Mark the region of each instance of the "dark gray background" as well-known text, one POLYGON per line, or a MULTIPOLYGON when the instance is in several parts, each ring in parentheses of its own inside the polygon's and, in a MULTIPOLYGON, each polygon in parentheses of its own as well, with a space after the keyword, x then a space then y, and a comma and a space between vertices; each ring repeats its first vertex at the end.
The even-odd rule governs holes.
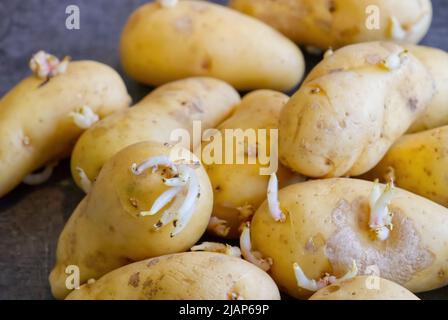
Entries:
MULTIPOLYGON (((130 13, 141 4, 147 2, 143 0, 0 0, 0 97, 4 94, 29 73, 28 62, 31 55, 40 49, 44 49, 59 56, 69 55, 75 59, 93 59, 110 65, 122 73, 119 63, 117 48, 121 31, 130 13), (65 8, 71 4, 79 5, 81 13, 81 30, 68 31, 65 27, 65 8)), ((0 299, 51 299, 47 277, 53 265, 57 239, 67 219, 84 195, 75 187, 70 178, 67 160, 56 169, 56 173, 48 183, 36 188, 21 186, 0 201, 0 299)), ((433 0, 435 15, 431 30, 423 43, 432 46, 448 50, 448 0, 433 0)), ((151 89, 140 85, 123 75, 131 95, 136 102, 151 89)), ((437 299, 448 298, 448 288, 421 295, 422 297, 437 299)), ((308 70, 318 61, 317 57, 307 56, 308 70)), ((226 4, 226 0, 214 1, 226 4)))

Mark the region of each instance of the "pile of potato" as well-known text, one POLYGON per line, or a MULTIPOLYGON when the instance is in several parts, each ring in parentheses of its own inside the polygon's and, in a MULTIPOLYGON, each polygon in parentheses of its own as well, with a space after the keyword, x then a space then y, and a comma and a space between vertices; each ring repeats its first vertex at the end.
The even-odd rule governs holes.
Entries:
MULTIPOLYGON (((414 294, 448 285, 448 81, 448 54, 442 50, 414 45, 427 33, 433 14, 430 0, 232 0, 229 8, 203 1, 187 0, 160 0, 143 5, 131 15, 121 37, 120 52, 125 73, 141 83, 159 87, 131 108, 125 84, 115 71, 99 62, 61 60, 42 51, 33 56, 29 65, 34 74, 21 82, 0 100, 0 196, 4 196, 22 182, 34 185, 46 182, 57 162, 70 155, 73 180, 87 193, 72 215, 59 238, 56 264, 49 277, 53 295, 59 299, 280 299, 279 291, 299 299, 418 299, 414 294), (267 176, 259 173, 267 164, 203 164, 194 152, 198 147, 207 148, 211 140, 180 144, 182 157, 173 160, 172 132, 182 128, 193 135, 195 121, 219 134, 228 129, 278 129, 278 137, 271 133, 267 140, 278 145, 279 170, 267 176), (295 88, 304 77, 305 63, 298 44, 326 50, 321 61, 308 75, 291 98, 283 93, 295 88), (69 266, 79 267, 80 289, 71 290, 66 286, 69 266), (365 13, 377 8, 381 13, 378 29, 369 30, 365 13), (198 242, 207 233, 223 242, 198 242), (238 91, 252 91, 241 99, 238 91)), ((246 161, 259 152, 258 147, 244 144, 246 161)))

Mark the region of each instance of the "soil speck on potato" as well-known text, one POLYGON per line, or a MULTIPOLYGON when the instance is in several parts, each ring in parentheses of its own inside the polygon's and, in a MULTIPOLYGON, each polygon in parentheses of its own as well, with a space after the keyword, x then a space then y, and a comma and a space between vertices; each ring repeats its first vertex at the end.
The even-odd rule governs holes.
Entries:
POLYGON ((129 285, 135 288, 138 287, 140 280, 140 273, 138 272, 130 276, 128 283, 128 285, 129 285))

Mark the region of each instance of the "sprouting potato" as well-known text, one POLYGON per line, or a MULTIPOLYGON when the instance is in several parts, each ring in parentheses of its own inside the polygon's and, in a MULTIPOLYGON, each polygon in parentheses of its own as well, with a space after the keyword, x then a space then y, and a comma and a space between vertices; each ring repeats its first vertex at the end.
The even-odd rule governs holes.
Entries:
MULTIPOLYGON (((210 178, 214 192, 214 204, 213 215, 209 229, 211 233, 230 238, 237 238, 240 232, 239 227, 245 221, 250 219, 258 207, 267 197, 268 184, 271 175, 263 172, 268 170, 271 165, 278 166, 278 170, 273 171, 279 176, 280 185, 283 186, 303 180, 301 176, 293 173, 278 163, 277 158, 273 159, 270 155, 271 147, 277 143, 277 131, 280 112, 290 98, 282 93, 268 90, 257 90, 245 96, 232 115, 218 127, 222 141, 223 149, 221 163, 207 164, 205 167, 210 178), (234 139, 233 154, 240 154, 243 163, 239 164, 234 160, 232 164, 224 164, 224 157, 227 151, 224 147, 229 139, 234 139), (233 133, 231 137, 226 137, 226 130, 240 130, 240 134, 233 133), (237 152, 237 140, 245 146, 237 152), (271 130, 275 130, 275 136, 271 138, 271 130), (251 133, 255 135, 250 142, 251 133), (236 134, 241 140, 235 139, 236 134)), ((203 151, 207 148, 208 143, 204 143, 203 151)))
POLYGON ((245 241, 251 245, 240 246, 243 256, 247 256, 245 248, 249 248, 255 257, 254 262, 269 261, 267 269, 282 291, 296 298, 308 298, 316 291, 333 284, 337 284, 355 277, 374 273, 383 278, 395 282, 413 292, 428 291, 448 285, 448 209, 426 199, 391 185, 386 186, 362 180, 343 178, 334 178, 299 183, 280 190, 278 196, 280 207, 286 218, 284 222, 274 220, 267 202, 263 203, 255 214, 251 222, 249 239, 245 241))
POLYGON ((204 169, 192 154, 185 150, 183 154, 190 158, 176 158, 175 148, 170 147, 151 142, 143 142, 129 146, 118 153, 106 163, 88 195, 84 198, 70 218, 63 230, 58 242, 56 265, 50 275, 50 283, 54 296, 60 299, 65 297, 69 292, 66 286, 66 267, 73 265, 79 268, 81 285, 91 279, 96 279, 113 270, 130 263, 157 256, 189 250, 200 238, 206 229, 211 215, 213 203, 213 193, 209 179, 204 169))
POLYGON ((123 81, 116 71, 105 65, 94 61, 76 61, 72 62, 67 58, 61 61, 54 56, 40 51, 30 60, 30 66, 34 74, 21 81, 0 100, 0 197, 4 196, 23 181, 33 185, 42 183, 49 178, 56 162, 69 156, 77 139, 85 129, 97 121, 115 112, 126 109, 130 103, 130 99, 123 81), (46 166, 45 170, 38 174, 30 175, 33 171, 46 166))
POLYGON ((349 176, 360 175, 372 169, 381 159, 393 143, 408 130, 412 123, 424 113, 434 94, 434 88, 432 76, 422 63, 404 48, 394 43, 372 42, 347 46, 331 53, 312 70, 300 88, 282 110, 279 128, 279 153, 281 162, 286 166, 303 175, 315 178, 349 176))

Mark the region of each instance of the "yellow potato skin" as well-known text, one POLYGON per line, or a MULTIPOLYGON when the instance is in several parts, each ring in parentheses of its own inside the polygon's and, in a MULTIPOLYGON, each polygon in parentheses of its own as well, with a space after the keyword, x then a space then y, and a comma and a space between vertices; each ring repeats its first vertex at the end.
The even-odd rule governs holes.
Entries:
POLYGON ((402 137, 391 147, 385 156, 377 166, 362 177, 370 180, 379 179, 384 182, 390 179, 392 173, 396 184, 400 187, 422 196, 438 203, 444 206, 448 206, 448 178, 446 174, 446 169, 448 166, 448 126, 434 129, 413 134, 409 134, 402 137))
POLYGON ((286 0, 279 1, 271 0, 230 0, 230 7, 261 20, 275 28, 292 40, 299 44, 315 46, 322 49, 337 48, 350 44, 371 41, 397 41, 409 43, 418 43, 427 33, 432 20, 432 5, 430 0, 410 0, 406 1, 398 0, 286 0), (376 6, 379 11, 378 29, 367 27, 369 18, 373 16, 371 11, 366 12, 370 5, 376 6), (392 17, 396 19, 397 23, 406 31, 403 37, 394 36, 392 17))
MULTIPOLYGON (((255 164, 249 164, 248 148, 246 142, 244 158, 244 164, 207 164, 205 167, 210 178, 214 192, 214 204, 213 215, 226 221, 230 227, 228 238, 239 238, 239 228, 242 222, 248 219, 240 210, 246 210, 253 213, 266 198, 268 183, 270 175, 261 175, 259 171, 263 168, 268 169, 269 165, 261 165, 259 161, 255 164)), ((267 151, 269 152, 271 142, 270 129, 277 129, 281 110, 290 98, 282 93, 269 90, 257 90, 245 96, 232 115, 218 127, 223 138, 223 146, 226 142, 225 129, 253 129, 257 134, 259 129, 265 129, 267 134, 267 151)), ((279 164, 277 173, 280 185, 284 186, 299 181, 303 178, 279 164)), ((236 146, 233 151, 236 155, 236 146)), ((205 148, 208 143, 203 143, 205 148)))
MULTIPOLYGON (((225 119, 232 112, 233 108, 240 100, 239 94, 230 86, 222 81, 210 78, 200 77, 181 80, 170 83, 158 88, 130 109, 116 114, 97 123, 81 136, 74 149, 71 160, 72 175, 78 186, 82 186, 81 179, 77 167, 81 168, 92 182, 97 177, 104 163, 120 150, 135 143, 149 140, 164 143, 172 143, 171 134, 178 129, 187 129, 192 138, 193 120, 201 121, 202 130, 215 126, 225 119)), ((184 147, 190 148, 189 144, 184 147)))
POLYGON ((408 130, 412 123, 424 112, 434 93, 433 78, 420 61, 402 47, 396 44, 383 42, 372 42, 347 46, 328 56, 312 70, 305 81, 283 109, 280 119, 279 132, 279 152, 281 163, 301 174, 315 178, 349 176, 360 175, 372 169, 381 159, 393 143, 408 130), (390 68, 384 66, 383 62, 397 60, 398 64, 390 68))
POLYGON ((356 261, 360 276, 369 272, 369 267, 376 266, 379 270, 381 277, 398 283, 413 292, 428 291, 445 286, 448 282, 448 209, 421 197, 398 188, 389 206, 394 214, 393 220, 394 228, 387 240, 383 242, 373 239, 369 226, 370 209, 368 203, 373 183, 357 179, 335 178, 330 179, 310 181, 290 186, 279 191, 279 199, 281 207, 286 216, 286 222, 282 223, 275 222, 269 213, 266 202, 262 204, 255 214, 251 227, 251 237, 253 249, 272 259, 273 263, 270 273, 281 290, 298 299, 309 298, 313 293, 297 286, 293 268, 295 262, 299 264, 308 278, 317 280, 327 273, 340 277, 344 275, 356 261))
POLYGON ((0 186, 0 198, 6 194, 19 184, 29 174, 45 165, 69 156, 77 139, 85 129, 78 128, 69 114, 84 106, 88 106, 101 118, 127 108, 131 101, 123 81, 113 69, 103 64, 92 61, 76 61, 69 64, 66 73, 58 75, 47 82, 34 76, 29 76, 18 84, 0 100, 0 173, 1 177, 0 186))
POLYGON ((245 300, 280 300, 280 295, 278 289, 272 279, 264 272, 253 265, 241 259, 216 253, 196 252, 189 252, 159 257, 131 264, 108 273, 93 284, 86 284, 79 289, 74 291, 68 296, 66 300, 229 300, 231 295, 234 294, 245 300))
POLYGON ((50 282, 53 294, 58 299, 64 298, 68 293, 65 284, 66 277, 65 270, 68 265, 77 265, 80 270, 80 284, 92 278, 97 279, 108 272, 130 263, 153 257, 187 250, 195 244, 206 230, 213 206, 213 194, 208 176, 202 166, 195 169, 199 179, 201 193, 196 205, 195 212, 189 223, 182 232, 171 238, 170 234, 174 228, 172 224, 163 227, 158 231, 154 229, 154 225, 159 219, 165 208, 154 216, 141 217, 139 212, 148 211, 154 202, 168 187, 163 184, 160 171, 153 173, 149 170, 137 176, 132 173, 130 168, 134 162, 138 164, 155 156, 170 155, 170 148, 153 142, 142 142, 125 148, 106 163, 92 189, 70 218, 60 236, 58 243, 56 264, 50 275, 50 282))
POLYGON ((434 80, 435 92, 434 96, 425 113, 416 120, 408 131, 408 133, 413 133, 448 125, 448 53, 440 49, 422 46, 415 46, 407 45, 406 48, 424 64, 431 74, 434 80))
POLYGON ((222 6, 204 1, 185 0, 168 9, 155 2, 143 5, 132 14, 122 34, 120 47, 122 64, 125 70, 132 78, 149 85, 160 85, 175 80, 192 76, 209 76, 224 80, 239 90, 270 89, 282 91, 291 89, 298 84, 304 74, 304 61, 302 53, 291 41, 270 27, 254 19, 222 6))
POLYGON ((377 277, 375 279, 371 276, 358 276, 356 277, 338 284, 331 285, 322 289, 321 289, 312 295, 309 300, 421 300, 407 289, 391 281, 377 277), (379 285, 378 289, 369 286, 375 282, 379 285))

